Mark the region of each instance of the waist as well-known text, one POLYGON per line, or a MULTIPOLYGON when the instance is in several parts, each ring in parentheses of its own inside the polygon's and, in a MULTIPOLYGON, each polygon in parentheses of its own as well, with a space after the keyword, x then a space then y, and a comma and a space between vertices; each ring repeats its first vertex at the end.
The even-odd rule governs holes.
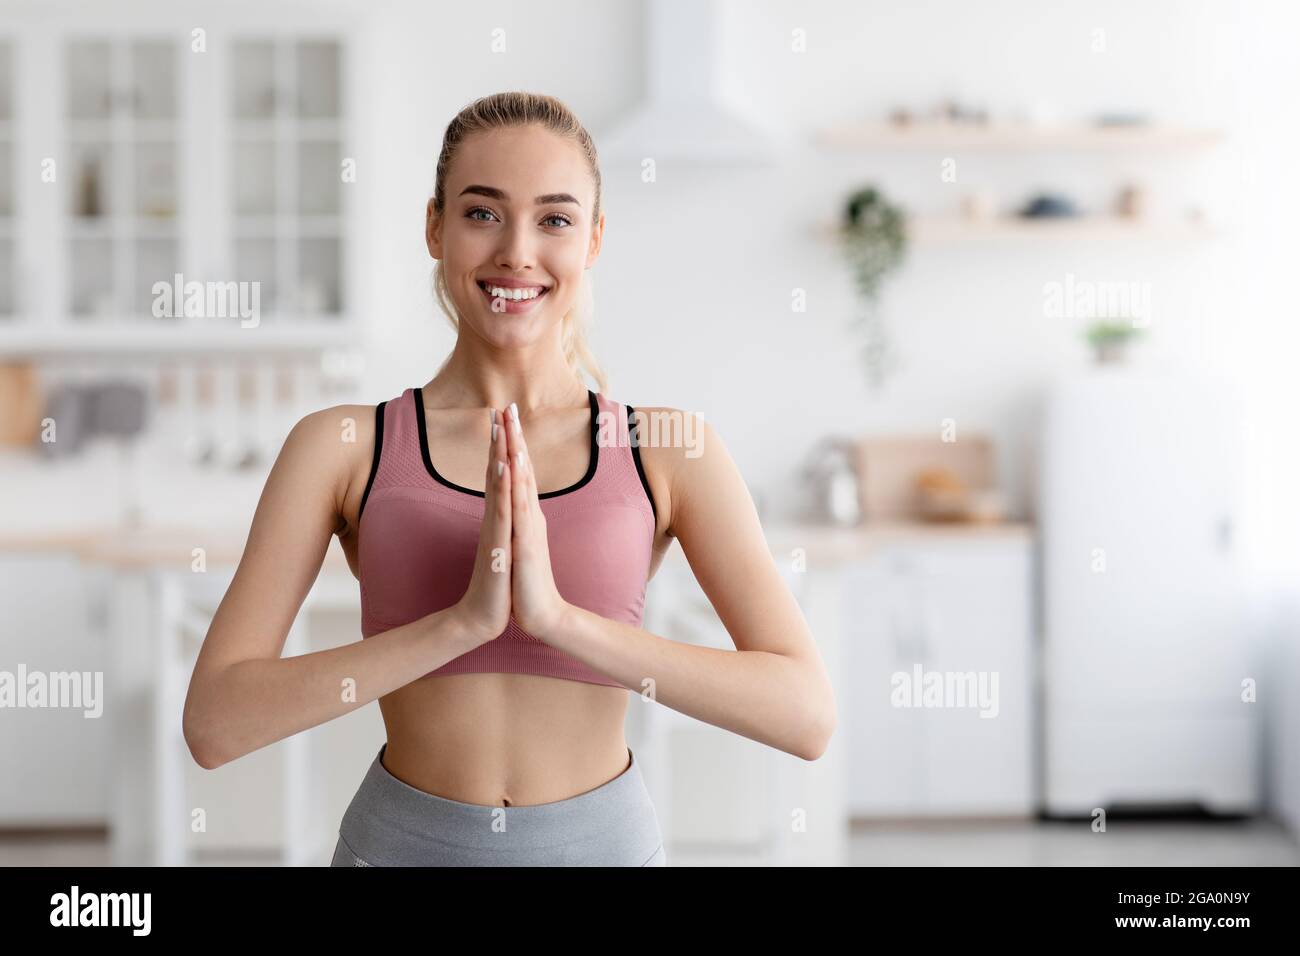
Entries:
POLYGON ((662 855, 663 835, 637 759, 630 748, 624 750, 621 771, 599 785, 567 798, 536 805, 501 807, 460 802, 415 789, 388 770, 390 746, 381 746, 340 824, 340 842, 350 851, 342 859, 354 858, 372 866, 515 865, 540 866, 600 865, 646 866, 662 855))
POLYGON ((395 777, 419 791, 468 804, 487 806, 526 806, 566 799, 609 781, 628 766, 624 728, 629 695, 626 689, 528 675, 484 673, 434 677, 415 681, 379 700, 388 736, 382 765, 395 777))

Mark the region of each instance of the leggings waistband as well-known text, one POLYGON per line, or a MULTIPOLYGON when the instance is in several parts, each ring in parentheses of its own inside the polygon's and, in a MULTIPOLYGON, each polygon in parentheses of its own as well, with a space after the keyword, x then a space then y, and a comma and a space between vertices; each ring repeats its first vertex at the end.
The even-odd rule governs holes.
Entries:
POLYGON ((595 788, 560 801, 522 806, 479 805, 452 800, 415 788, 392 775, 382 764, 387 742, 378 750, 342 822, 339 833, 360 853, 363 847, 377 847, 376 852, 399 845, 412 850, 421 843, 440 844, 487 851, 540 849, 606 841, 625 842, 630 839, 652 850, 661 839, 657 819, 634 752, 628 747, 629 765, 620 775, 595 788))

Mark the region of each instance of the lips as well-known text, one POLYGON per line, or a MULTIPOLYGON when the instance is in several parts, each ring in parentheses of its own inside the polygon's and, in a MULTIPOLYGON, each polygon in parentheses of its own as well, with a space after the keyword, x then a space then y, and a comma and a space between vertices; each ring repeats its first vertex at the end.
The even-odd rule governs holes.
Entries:
POLYGON ((483 280, 478 284, 492 312, 502 312, 508 314, 520 314, 529 312, 550 292, 549 287, 542 287, 536 284, 529 284, 497 285, 496 280, 483 280), (538 288, 542 290, 534 297, 523 299, 516 299, 508 297, 498 297, 488 290, 488 284, 502 288, 538 288))
POLYGON ((477 284, 486 291, 490 288, 523 289, 541 289, 543 293, 549 291, 549 287, 542 283, 531 281, 506 278, 490 277, 483 279, 477 280, 477 284))

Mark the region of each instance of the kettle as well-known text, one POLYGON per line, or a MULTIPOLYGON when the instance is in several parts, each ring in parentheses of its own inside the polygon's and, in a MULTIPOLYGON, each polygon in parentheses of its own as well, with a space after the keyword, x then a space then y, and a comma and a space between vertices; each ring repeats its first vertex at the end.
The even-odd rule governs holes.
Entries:
POLYGON ((859 524, 861 520, 860 490, 856 468, 856 448, 852 441, 835 436, 828 436, 819 441, 808 453, 801 475, 809 491, 811 516, 816 520, 847 527, 859 524))

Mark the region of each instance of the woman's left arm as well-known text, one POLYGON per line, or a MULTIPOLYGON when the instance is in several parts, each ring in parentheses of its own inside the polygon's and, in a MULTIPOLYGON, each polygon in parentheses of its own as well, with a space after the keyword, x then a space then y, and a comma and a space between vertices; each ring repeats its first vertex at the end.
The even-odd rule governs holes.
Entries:
MULTIPOLYGON (((650 453, 667 474, 670 502, 670 533, 677 537, 694 574, 735 645, 735 651, 684 644, 622 622, 613 621, 562 600, 556 591, 550 611, 538 615, 532 634, 672 709, 811 761, 823 755, 837 722, 831 681, 799 605, 777 569, 748 490, 736 464, 710 424, 703 422, 699 455, 684 448, 640 448, 644 463, 650 453)), ((515 564, 532 561, 531 578, 553 586, 548 560, 542 569, 534 560, 544 549, 545 526, 528 466, 514 514, 535 518, 520 531, 535 545, 515 548, 515 564)), ((534 587, 527 590, 535 595, 551 590, 534 587)), ((686 415, 675 409, 655 409, 669 414, 686 415)), ((649 434, 643 417, 640 434, 649 434)), ((642 407, 637 416, 653 411, 642 407)))

